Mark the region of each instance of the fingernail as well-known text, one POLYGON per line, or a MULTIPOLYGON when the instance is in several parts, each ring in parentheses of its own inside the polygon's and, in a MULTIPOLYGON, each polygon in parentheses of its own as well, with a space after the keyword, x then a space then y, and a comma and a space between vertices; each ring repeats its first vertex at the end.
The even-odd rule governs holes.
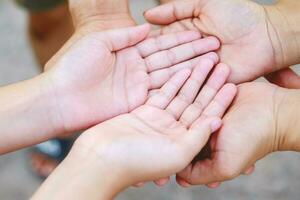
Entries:
POLYGON ((222 125, 222 121, 219 119, 215 119, 217 120, 212 121, 211 125, 211 129, 213 133, 214 132, 217 131, 222 125))

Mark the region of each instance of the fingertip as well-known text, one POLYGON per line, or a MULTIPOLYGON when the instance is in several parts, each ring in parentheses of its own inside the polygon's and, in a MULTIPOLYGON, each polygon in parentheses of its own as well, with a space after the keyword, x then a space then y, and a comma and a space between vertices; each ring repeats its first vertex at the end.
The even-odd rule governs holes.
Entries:
POLYGON ((144 186, 145 183, 143 182, 139 182, 141 183, 134 184, 133 187, 139 188, 143 186, 144 186))
POLYGON ((219 57, 217 53, 213 52, 210 52, 205 55, 203 56, 207 56, 207 58, 211 59, 213 62, 215 66, 219 61, 219 57))
POLYGON ((184 188, 188 188, 190 185, 188 182, 177 176, 176 179, 177 184, 184 188))
POLYGON ((169 181, 171 179, 167 178, 163 178, 165 179, 161 179, 153 182, 157 185, 157 186, 162 187, 166 185, 169 181))
POLYGON ((214 120, 213 118, 210 124, 211 129, 212 133, 213 133, 220 129, 222 125, 222 120, 219 118, 215 118, 214 120))
POLYGON ((255 166, 251 166, 251 167, 247 169, 244 173, 244 175, 250 175, 254 172, 255 168, 255 166))
POLYGON ((217 38, 213 36, 210 36, 206 38, 208 39, 210 40, 208 40, 211 47, 215 49, 219 49, 221 45, 221 44, 218 38, 217 38))
POLYGON ((219 187, 221 184, 220 182, 214 182, 216 183, 207 184, 206 186, 211 189, 215 189, 219 187))
POLYGON ((223 75, 229 76, 230 72, 230 67, 228 65, 223 63, 219 63, 216 67, 218 71, 220 74, 225 74, 223 75))

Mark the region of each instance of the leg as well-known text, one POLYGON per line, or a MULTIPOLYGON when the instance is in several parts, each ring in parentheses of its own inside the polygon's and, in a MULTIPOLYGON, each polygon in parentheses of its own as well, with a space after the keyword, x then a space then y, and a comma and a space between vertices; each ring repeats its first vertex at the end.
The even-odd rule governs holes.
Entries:
POLYGON ((68 10, 67 4, 63 4, 53 9, 45 11, 33 11, 29 13, 29 35, 32 47, 41 70, 42 71, 45 64, 61 47, 69 38, 72 34, 74 30, 70 14, 68 10))

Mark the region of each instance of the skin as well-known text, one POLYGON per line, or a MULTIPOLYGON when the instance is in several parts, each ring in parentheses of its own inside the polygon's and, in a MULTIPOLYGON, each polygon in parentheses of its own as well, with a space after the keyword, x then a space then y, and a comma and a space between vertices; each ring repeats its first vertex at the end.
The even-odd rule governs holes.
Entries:
POLYGON ((241 83, 253 80, 259 77, 300 62, 300 57, 299 44, 300 38, 297 24, 300 19, 300 13, 296 10, 300 7, 300 2, 296 0, 283 0, 272 6, 265 6, 246 0, 229 0, 225 1, 211 0, 189 0, 185 1, 177 1, 151 9, 145 13, 145 18, 151 23, 159 25, 164 25, 164 27, 157 31, 154 35, 185 30, 197 30, 205 35, 214 35, 221 41, 221 47, 218 52, 221 62, 225 63, 231 66, 232 73, 229 81, 236 83, 241 83), (239 56, 236 56, 236 52, 239 52, 239 56))
POLYGON ((212 68, 215 62, 206 56, 202 57, 196 56, 212 50, 218 48, 218 42, 215 38, 207 39, 199 39, 200 35, 195 32, 189 32, 144 40, 150 30, 148 24, 143 26, 91 34, 81 39, 70 48, 67 53, 53 60, 49 65, 53 64, 48 71, 31 80, 1 88, 0 93, 1 108, 0 117, 1 137, 3 142, 0 146, 0 152, 4 153, 44 141, 51 138, 57 137, 92 126, 121 114, 129 112, 146 102, 149 90, 159 88, 175 73, 184 68, 192 68, 196 65, 201 63, 205 66, 212 68), (165 41, 161 46, 157 46, 161 40, 165 41), (14 122, 18 126, 10 126, 10 122, 14 122), (165 59, 168 54, 171 60, 165 59), (185 62, 191 58, 195 60, 185 62))
MULTIPOLYGON (((168 176, 184 168, 204 146, 211 134, 221 126, 221 118, 236 94, 236 87, 232 84, 224 84, 229 73, 221 73, 213 72, 207 84, 203 88, 202 86, 210 70, 204 70, 203 66, 198 66, 192 73, 185 69, 178 72, 159 90, 149 97, 145 104, 128 114, 119 116, 92 128, 78 138, 68 157, 46 181, 33 197, 35 199, 113 199, 117 193, 137 182, 154 180, 168 176), (213 90, 210 94, 206 91, 208 87, 213 90), (174 104, 177 110, 172 110, 174 104), (211 88, 213 82, 215 87, 211 88), (156 116, 160 116, 158 121, 156 116), (79 191, 74 194, 74 190, 79 191)), ((217 68, 229 69, 226 65, 221 64, 217 68)))
POLYGON ((217 134, 215 134, 211 140, 210 145, 212 151, 211 158, 190 165, 176 176, 179 184, 186 186, 186 183, 193 184, 208 184, 213 186, 217 186, 219 182, 233 179, 241 174, 246 169, 252 166, 259 160, 273 152, 280 151, 299 151, 299 125, 297 124, 299 112, 299 103, 300 91, 281 88, 275 85, 264 83, 257 83, 253 82, 240 85, 238 89, 238 95, 225 117, 223 126, 217 134))

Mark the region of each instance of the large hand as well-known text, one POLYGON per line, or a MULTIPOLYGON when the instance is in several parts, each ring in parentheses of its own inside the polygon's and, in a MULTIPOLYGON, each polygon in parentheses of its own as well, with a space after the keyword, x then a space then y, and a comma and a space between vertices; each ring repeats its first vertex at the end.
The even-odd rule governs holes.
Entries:
MULTIPOLYGON (((283 136, 280 132, 278 110, 282 103, 283 97, 281 89, 274 85, 263 83, 247 83, 239 86, 238 91, 238 95, 232 106, 224 118, 223 126, 219 132, 213 136, 210 142, 210 146, 212 151, 211 158, 203 161, 199 161, 189 166, 183 171, 178 174, 178 183, 185 186, 184 180, 191 184, 209 184, 224 181, 235 178, 255 164, 257 161, 273 151, 282 150, 282 146, 285 141, 283 136)), ((280 118, 284 118, 282 115, 280 118)))
POLYGON ((146 20, 154 24, 167 25, 161 29, 162 33, 186 30, 197 30, 207 35, 213 35, 219 38, 221 42, 221 48, 218 53, 221 61, 229 65, 232 70, 230 81, 239 83, 252 80, 283 67, 282 53, 277 50, 278 45, 275 41, 276 35, 268 18, 266 8, 254 2, 246 0, 228 0, 224 1, 216 0, 189 0, 185 1, 178 1, 155 8, 145 13, 146 20))
POLYGON ((80 152, 79 156, 85 159, 91 158, 110 167, 112 177, 116 174, 118 183, 126 181, 123 185, 128 186, 137 182, 155 180, 172 175, 187 166, 206 143, 211 134, 220 127, 221 123, 220 119, 230 104, 236 93, 236 87, 231 84, 224 85, 229 74, 228 67, 222 64, 216 67, 206 85, 202 87, 212 67, 206 66, 199 64, 190 77, 190 70, 182 70, 175 74, 161 89, 154 92, 145 104, 128 114, 122 115, 105 122, 89 130, 78 139, 74 145, 73 152, 80 152))
POLYGON ((206 66, 211 67, 215 64, 211 59, 218 60, 213 53, 203 56, 210 59, 203 59, 197 56, 218 48, 218 41, 214 38, 199 39, 200 35, 196 32, 187 32, 148 39, 134 46, 132 46, 144 39, 147 35, 149 28, 148 24, 139 27, 91 34, 84 37, 70 47, 67 52, 54 62, 49 63, 54 66, 47 72, 53 84, 54 95, 56 96, 62 122, 66 131, 71 131, 86 128, 118 115, 128 112, 143 104, 146 100, 150 89, 160 88, 169 78, 173 74, 180 69, 185 68, 191 68, 200 61, 206 66))

